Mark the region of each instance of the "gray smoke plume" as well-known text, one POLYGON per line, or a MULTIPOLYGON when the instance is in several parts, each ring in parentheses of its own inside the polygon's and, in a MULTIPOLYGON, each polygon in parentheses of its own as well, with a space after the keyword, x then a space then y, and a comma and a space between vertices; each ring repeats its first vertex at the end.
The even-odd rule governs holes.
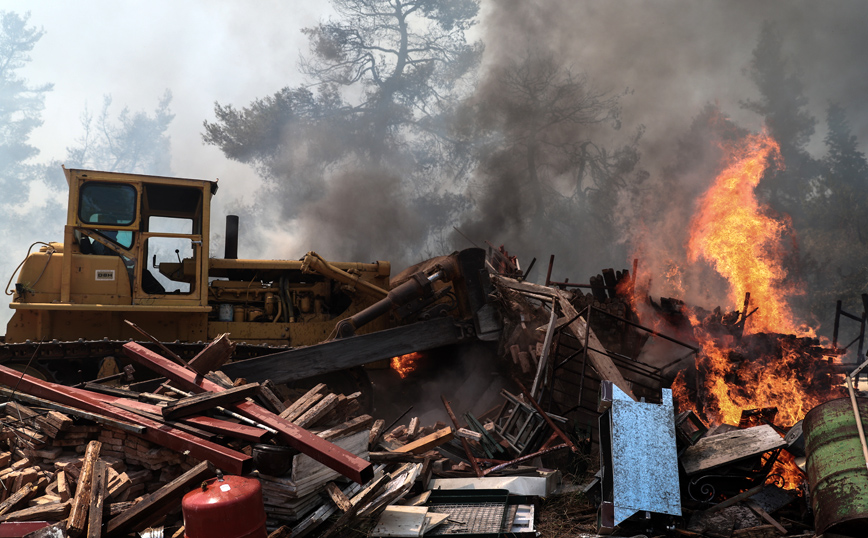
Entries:
MULTIPOLYGON (((864 149, 868 140, 868 109, 865 105, 868 65, 861 56, 868 47, 868 3, 837 1, 824 3, 821 9, 806 0, 790 2, 694 2, 675 0, 648 2, 590 2, 505 0, 487 4, 481 23, 486 50, 484 73, 475 99, 481 103, 497 99, 502 89, 496 78, 501 68, 530 51, 551 55, 561 67, 585 74, 594 85, 619 97, 621 129, 605 131, 600 125, 586 135, 604 147, 617 148, 644 126, 637 148, 641 156, 634 179, 644 179, 619 192, 613 218, 620 246, 597 245, 587 223, 568 232, 569 241, 556 240, 559 230, 547 229, 513 242, 519 215, 528 212, 528 201, 517 187, 528 179, 486 163, 475 173, 476 187, 468 191, 477 200, 479 212, 465 225, 475 236, 503 242, 525 260, 556 253, 555 278, 582 281, 603 267, 629 268, 633 252, 640 257, 640 269, 653 276, 658 294, 676 293, 661 285, 671 263, 683 263, 687 226, 698 196, 709 186, 720 169, 716 139, 727 134, 700 125, 714 113, 754 132, 762 128, 762 119, 739 104, 759 97, 758 91, 746 74, 764 22, 773 22, 782 39, 782 49, 805 84, 809 112, 819 121, 817 131, 806 148, 817 157, 823 150, 825 108, 833 101, 842 104, 864 149)), ((705 271, 684 275, 684 293, 707 306, 725 305, 724 284, 705 271)), ((566 144, 576 141, 565 138, 551 141, 566 144)), ((555 176, 546 183, 557 188, 555 176)), ((574 168, 560 174, 577 174, 574 168)))

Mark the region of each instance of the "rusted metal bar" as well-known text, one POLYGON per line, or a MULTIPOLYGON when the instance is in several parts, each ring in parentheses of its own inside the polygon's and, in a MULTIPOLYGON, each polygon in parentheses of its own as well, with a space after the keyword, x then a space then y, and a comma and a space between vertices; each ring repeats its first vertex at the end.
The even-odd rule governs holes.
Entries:
POLYGON ((515 465, 536 458, 536 457, 545 455, 570 447, 565 443, 556 446, 517 458, 517 459, 499 464, 487 469, 483 472, 483 476, 487 476, 491 473, 501 470, 510 466, 515 465))
POLYGON ((128 320, 124 320, 128 325, 150 340, 168 355, 184 366, 188 366, 187 362, 164 345, 162 342, 134 323, 128 320))
POLYGON ((189 451, 191 455, 201 460, 209 460, 222 469, 233 474, 244 474, 250 471, 252 464, 252 458, 246 455, 200 438, 182 431, 109 405, 108 403, 92 397, 93 393, 40 380, 0 365, 0 382, 10 386, 18 385, 19 391, 66 405, 145 427, 145 431, 139 435, 147 440, 179 452, 189 451))
POLYGON ((540 406, 524 386, 517 378, 513 378, 524 395, 548 425, 564 442, 574 453, 578 453, 578 447, 576 447, 567 435, 563 433, 561 429, 555 424, 544 410, 540 406))
MULTIPOLYGON (((479 466, 476 458, 471 451, 469 443, 465 438, 461 437, 460 440, 468 459, 477 477, 483 477, 484 475, 479 466)), ((441 394, 441 399, 448 414, 456 430, 460 429, 460 426, 454 413, 445 397, 441 394)))
MULTIPOLYGON (((286 420, 254 403, 244 401, 233 404, 228 407, 249 418, 277 430, 284 441, 294 448, 347 477, 359 483, 364 483, 373 478, 373 468, 371 463, 337 446, 286 420)), ((178 365, 134 342, 124 344, 124 350, 129 358, 147 367, 179 384, 184 388, 194 393, 224 391, 223 387, 192 371, 178 365)))
POLYGON ((635 322, 626 319, 598 308, 591 306, 588 308, 593 308, 594 310, 602 313, 605 315, 643 330, 651 334, 672 342, 692 350, 695 352, 699 352, 700 348, 687 344, 676 339, 663 334, 635 322))

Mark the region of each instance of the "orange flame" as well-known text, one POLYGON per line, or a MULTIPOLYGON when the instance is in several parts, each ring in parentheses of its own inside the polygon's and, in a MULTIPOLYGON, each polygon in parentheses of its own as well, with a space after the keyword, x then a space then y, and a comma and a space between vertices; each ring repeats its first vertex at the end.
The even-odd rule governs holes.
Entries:
MULTIPOLYGON (((701 199, 690 225, 688 257, 691 262, 706 261, 729 282, 729 300, 736 310, 749 292, 751 307, 758 309, 744 321, 744 335, 771 333, 815 337, 814 331, 797 322, 788 301, 800 289, 785 282, 786 277, 784 238, 792 233, 789 218, 774 218, 770 209, 758 201, 755 190, 765 171, 780 159, 778 143, 766 133, 748 136, 723 148, 728 156, 727 164, 701 199)), ((689 320, 702 350, 696 360, 702 387, 695 387, 702 395, 702 415, 716 423, 739 424, 742 410, 769 407, 779 408, 775 422, 782 427, 792 426, 815 406, 839 395, 833 386, 821 391, 810 388, 817 359, 807 355, 807 344, 797 338, 779 340, 774 352, 768 356, 754 356, 755 351, 741 349, 734 336, 713 334, 693 315, 689 320)), ((803 479, 796 467, 777 462, 774 472, 783 476, 787 487, 796 487, 803 479)), ((673 385, 673 392, 682 409, 695 407, 689 402, 689 389, 682 372, 673 385)))
POLYGON ((397 372, 402 379, 407 377, 406 376, 416 369, 416 362, 424 356, 419 352, 414 352, 412 353, 394 357, 391 360, 391 368, 397 372))
POLYGON ((807 335, 795 322, 786 298, 798 290, 784 283, 788 273, 782 263, 783 254, 782 239, 791 232, 788 219, 776 219, 771 216, 769 208, 758 201, 754 190, 773 159, 779 158, 779 145, 770 135, 763 133, 750 136, 725 148, 729 154, 730 163, 700 200, 699 206, 692 220, 688 249, 690 262, 702 259, 710 263, 730 284, 730 297, 732 305, 739 305, 748 291, 751 295, 751 303, 760 307, 746 324, 747 333, 768 332, 807 335))

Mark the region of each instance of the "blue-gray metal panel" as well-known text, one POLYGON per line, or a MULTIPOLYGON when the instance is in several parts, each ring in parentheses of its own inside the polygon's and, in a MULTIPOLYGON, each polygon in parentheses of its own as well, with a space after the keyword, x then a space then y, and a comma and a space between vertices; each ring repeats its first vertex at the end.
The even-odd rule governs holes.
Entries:
POLYGON ((615 525, 640 511, 644 511, 681 516, 679 477, 672 397, 671 389, 662 389, 663 404, 653 404, 633 401, 614 384, 611 413, 612 427, 612 458, 615 525))

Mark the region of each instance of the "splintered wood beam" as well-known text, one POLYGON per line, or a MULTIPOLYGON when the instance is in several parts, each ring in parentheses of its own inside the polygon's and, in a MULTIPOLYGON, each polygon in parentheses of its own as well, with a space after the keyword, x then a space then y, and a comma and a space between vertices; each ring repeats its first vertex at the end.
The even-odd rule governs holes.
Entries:
POLYGON ((193 358, 189 362, 187 366, 200 374, 204 375, 211 371, 217 370, 232 358, 237 345, 228 339, 229 333, 224 333, 217 337, 193 358))
POLYGON ((605 349, 585 320, 579 317, 578 313, 563 292, 557 291, 557 300, 563 314, 568 318, 573 320, 568 326, 569 331, 584 344, 587 340, 587 355, 594 368, 603 380, 610 381, 621 389, 626 394, 636 401, 636 398, 630 386, 610 357, 598 351, 605 349))
POLYGON ((0 387, 0 396, 13 400, 17 400, 41 407, 52 409, 71 415, 93 421, 104 425, 113 427, 129 433, 141 434, 147 429, 140 425, 114 419, 96 413, 92 413, 70 406, 60 404, 50 400, 25 393, 19 390, 14 391, 5 387, 0 387))
POLYGON ((140 525, 145 524, 171 511, 185 494, 203 481, 216 475, 216 467, 209 461, 202 462, 160 489, 146 496, 139 502, 109 521, 106 526, 106 536, 122 536, 136 529, 140 525))
POLYGON ((70 514, 68 519, 67 528, 69 534, 74 537, 79 536, 86 530, 88 523, 88 513, 91 505, 92 483, 94 470, 102 444, 98 441, 92 441, 88 443, 84 457, 81 474, 79 476, 76 494, 72 503, 70 514))
POLYGON ((370 415, 365 414, 354 418, 342 424, 333 427, 316 434, 322 438, 328 440, 349 435, 367 428, 374 421, 370 415))
POLYGON ((225 406, 255 395, 259 388, 259 383, 252 383, 218 392, 210 392, 193 395, 168 404, 160 410, 162 415, 165 419, 175 419, 207 411, 219 406, 225 406))
MULTIPOLYGON (((246 417, 278 431, 281 439, 294 448, 347 477, 359 483, 365 483, 373 477, 373 468, 371 463, 339 447, 288 421, 252 402, 243 401, 230 405, 233 410, 246 417)), ((130 359, 179 384, 185 390, 195 393, 225 391, 225 388, 185 368, 180 366, 136 343, 131 342, 124 345, 124 352, 130 359)))
MULTIPOLYGON (((252 465, 252 458, 246 455, 172 427, 112 406, 108 402, 95 398, 96 393, 43 381, 4 366, 0 365, 0 383, 17 387, 17 392, 30 394, 34 396, 104 416, 124 423, 137 425, 144 428, 136 434, 151 442, 182 453, 188 451, 194 457, 200 460, 211 460, 227 473, 242 475, 248 473, 252 465)), ((112 398, 105 395, 98 395, 102 398, 112 398)))
POLYGON ((102 534, 103 511, 107 490, 108 472, 108 468, 104 460, 98 460, 95 465, 92 477, 87 529, 87 538, 100 538, 102 534))

